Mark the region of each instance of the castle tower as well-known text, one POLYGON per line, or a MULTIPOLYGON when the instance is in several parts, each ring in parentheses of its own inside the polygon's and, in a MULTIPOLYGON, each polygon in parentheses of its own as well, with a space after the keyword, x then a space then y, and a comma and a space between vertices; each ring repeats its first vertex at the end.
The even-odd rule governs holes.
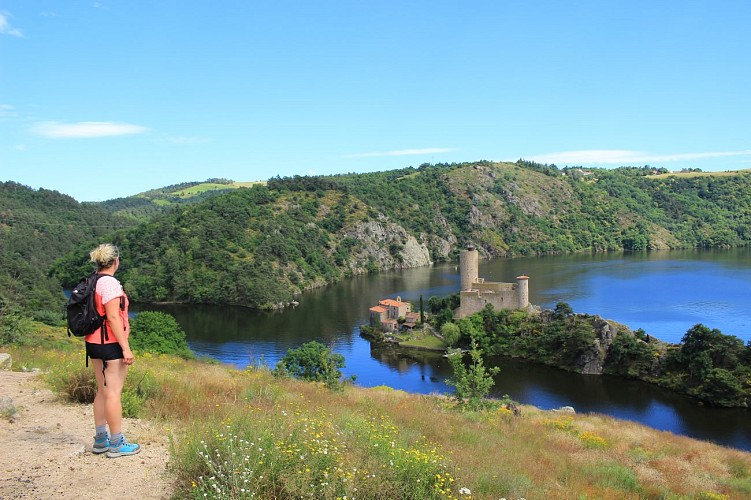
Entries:
POLYGON ((459 264, 460 270, 460 290, 464 291, 472 289, 472 284, 476 283, 479 275, 478 264, 479 256, 478 251, 471 245, 467 247, 467 249, 460 252, 459 264))
POLYGON ((517 279, 518 288, 517 290, 518 304, 518 308, 521 309, 527 308, 529 305, 529 291, 528 284, 529 276, 519 276, 515 279, 517 279))

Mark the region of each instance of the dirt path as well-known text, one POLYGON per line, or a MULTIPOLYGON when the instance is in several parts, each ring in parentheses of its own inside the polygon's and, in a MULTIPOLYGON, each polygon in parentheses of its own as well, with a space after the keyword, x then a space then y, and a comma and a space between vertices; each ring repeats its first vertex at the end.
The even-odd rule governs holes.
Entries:
POLYGON ((141 444, 143 450, 138 455, 113 459, 91 453, 93 437, 93 414, 91 405, 75 405, 60 402, 52 392, 44 387, 37 374, 0 370, 0 398, 10 397, 17 413, 11 418, 0 418, 0 498, 61 499, 111 497, 160 499, 169 498, 172 491, 166 468, 169 456, 166 433, 147 422, 127 418, 122 425, 129 440, 141 444))

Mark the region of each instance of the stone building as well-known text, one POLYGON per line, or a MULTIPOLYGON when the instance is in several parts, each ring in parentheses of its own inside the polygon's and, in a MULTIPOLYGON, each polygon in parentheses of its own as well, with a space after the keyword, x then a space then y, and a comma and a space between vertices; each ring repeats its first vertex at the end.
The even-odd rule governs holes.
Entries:
POLYGON ((369 313, 370 327, 380 324, 384 331, 398 331, 399 327, 398 322, 399 317, 405 319, 411 316, 411 304, 407 302, 402 302, 400 296, 396 300, 390 299, 384 299, 379 301, 379 305, 370 308, 369 313))
POLYGON ((517 276, 517 283, 487 282, 479 276, 479 255, 476 249, 471 246, 460 252, 460 307, 456 310, 454 315, 456 319, 465 317, 480 311, 488 304, 492 304, 495 310, 506 309, 523 309, 529 307, 528 276, 517 276))

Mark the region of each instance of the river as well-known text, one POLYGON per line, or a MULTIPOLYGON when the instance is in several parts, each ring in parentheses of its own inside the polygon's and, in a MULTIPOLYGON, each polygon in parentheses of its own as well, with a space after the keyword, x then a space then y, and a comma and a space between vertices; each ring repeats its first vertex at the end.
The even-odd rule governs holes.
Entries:
MULTIPOLYGON (((481 261, 479 275, 489 281, 512 281, 519 275, 529 275, 530 302, 551 309, 560 301, 569 303, 575 311, 600 315, 669 342, 677 342, 697 322, 749 342, 751 332, 751 248, 728 250, 650 252, 645 254, 590 254, 481 261)), ((299 307, 269 314, 238 307, 180 305, 140 306, 140 310, 161 310, 174 315, 187 334, 190 347, 198 354, 210 356, 242 368, 259 362, 273 366, 286 351, 312 339, 322 342, 346 357, 345 375, 356 375, 356 384, 367 387, 384 385, 414 393, 451 393, 445 381, 452 373, 444 357, 428 353, 399 354, 390 349, 374 348, 359 335, 359 326, 368 322, 368 309, 384 297, 398 297, 415 303, 459 291, 459 278, 455 263, 358 277, 301 295, 299 307)), ((494 396, 507 394, 517 401, 547 410, 570 404, 579 412, 597 412, 640 422, 655 428, 751 451, 751 411, 744 409, 719 409, 697 406, 693 400, 647 384, 613 377, 577 375, 550 367, 500 358, 501 373, 496 377, 494 396)))

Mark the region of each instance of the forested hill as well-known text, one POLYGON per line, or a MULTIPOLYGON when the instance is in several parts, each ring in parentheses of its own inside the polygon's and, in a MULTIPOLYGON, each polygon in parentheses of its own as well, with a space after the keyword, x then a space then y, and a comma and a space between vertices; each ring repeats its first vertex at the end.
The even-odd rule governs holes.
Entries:
POLYGON ((207 199, 241 187, 248 187, 258 183, 250 182, 237 182, 230 180, 217 178, 213 178, 202 182, 185 182, 147 191, 133 196, 113 199, 97 203, 97 205, 113 215, 141 222, 146 221, 155 216, 170 210, 176 205, 197 203, 207 199))
MULTIPOLYGON (((390 268, 409 267, 455 258, 459 249, 473 243, 486 257, 590 251, 739 246, 751 243, 751 172, 739 172, 732 175, 658 176, 653 168, 563 169, 521 161, 513 164, 485 162, 431 165, 377 173, 269 179, 268 184, 233 191, 190 206, 180 206, 115 236, 126 259, 119 275, 134 300, 240 304, 263 308, 278 307, 301 291, 335 281, 349 275, 390 268)), ((67 282, 75 280, 84 264, 85 249, 57 265, 57 276, 67 282)))
POLYGON ((59 323, 62 313, 63 294, 58 280, 49 276, 50 267, 54 261, 75 248, 91 245, 105 235, 132 224, 112 215, 93 204, 81 204, 69 196, 53 191, 42 189, 37 190, 12 182, 0 182, 0 319, 16 310, 25 310, 45 321, 59 323))

